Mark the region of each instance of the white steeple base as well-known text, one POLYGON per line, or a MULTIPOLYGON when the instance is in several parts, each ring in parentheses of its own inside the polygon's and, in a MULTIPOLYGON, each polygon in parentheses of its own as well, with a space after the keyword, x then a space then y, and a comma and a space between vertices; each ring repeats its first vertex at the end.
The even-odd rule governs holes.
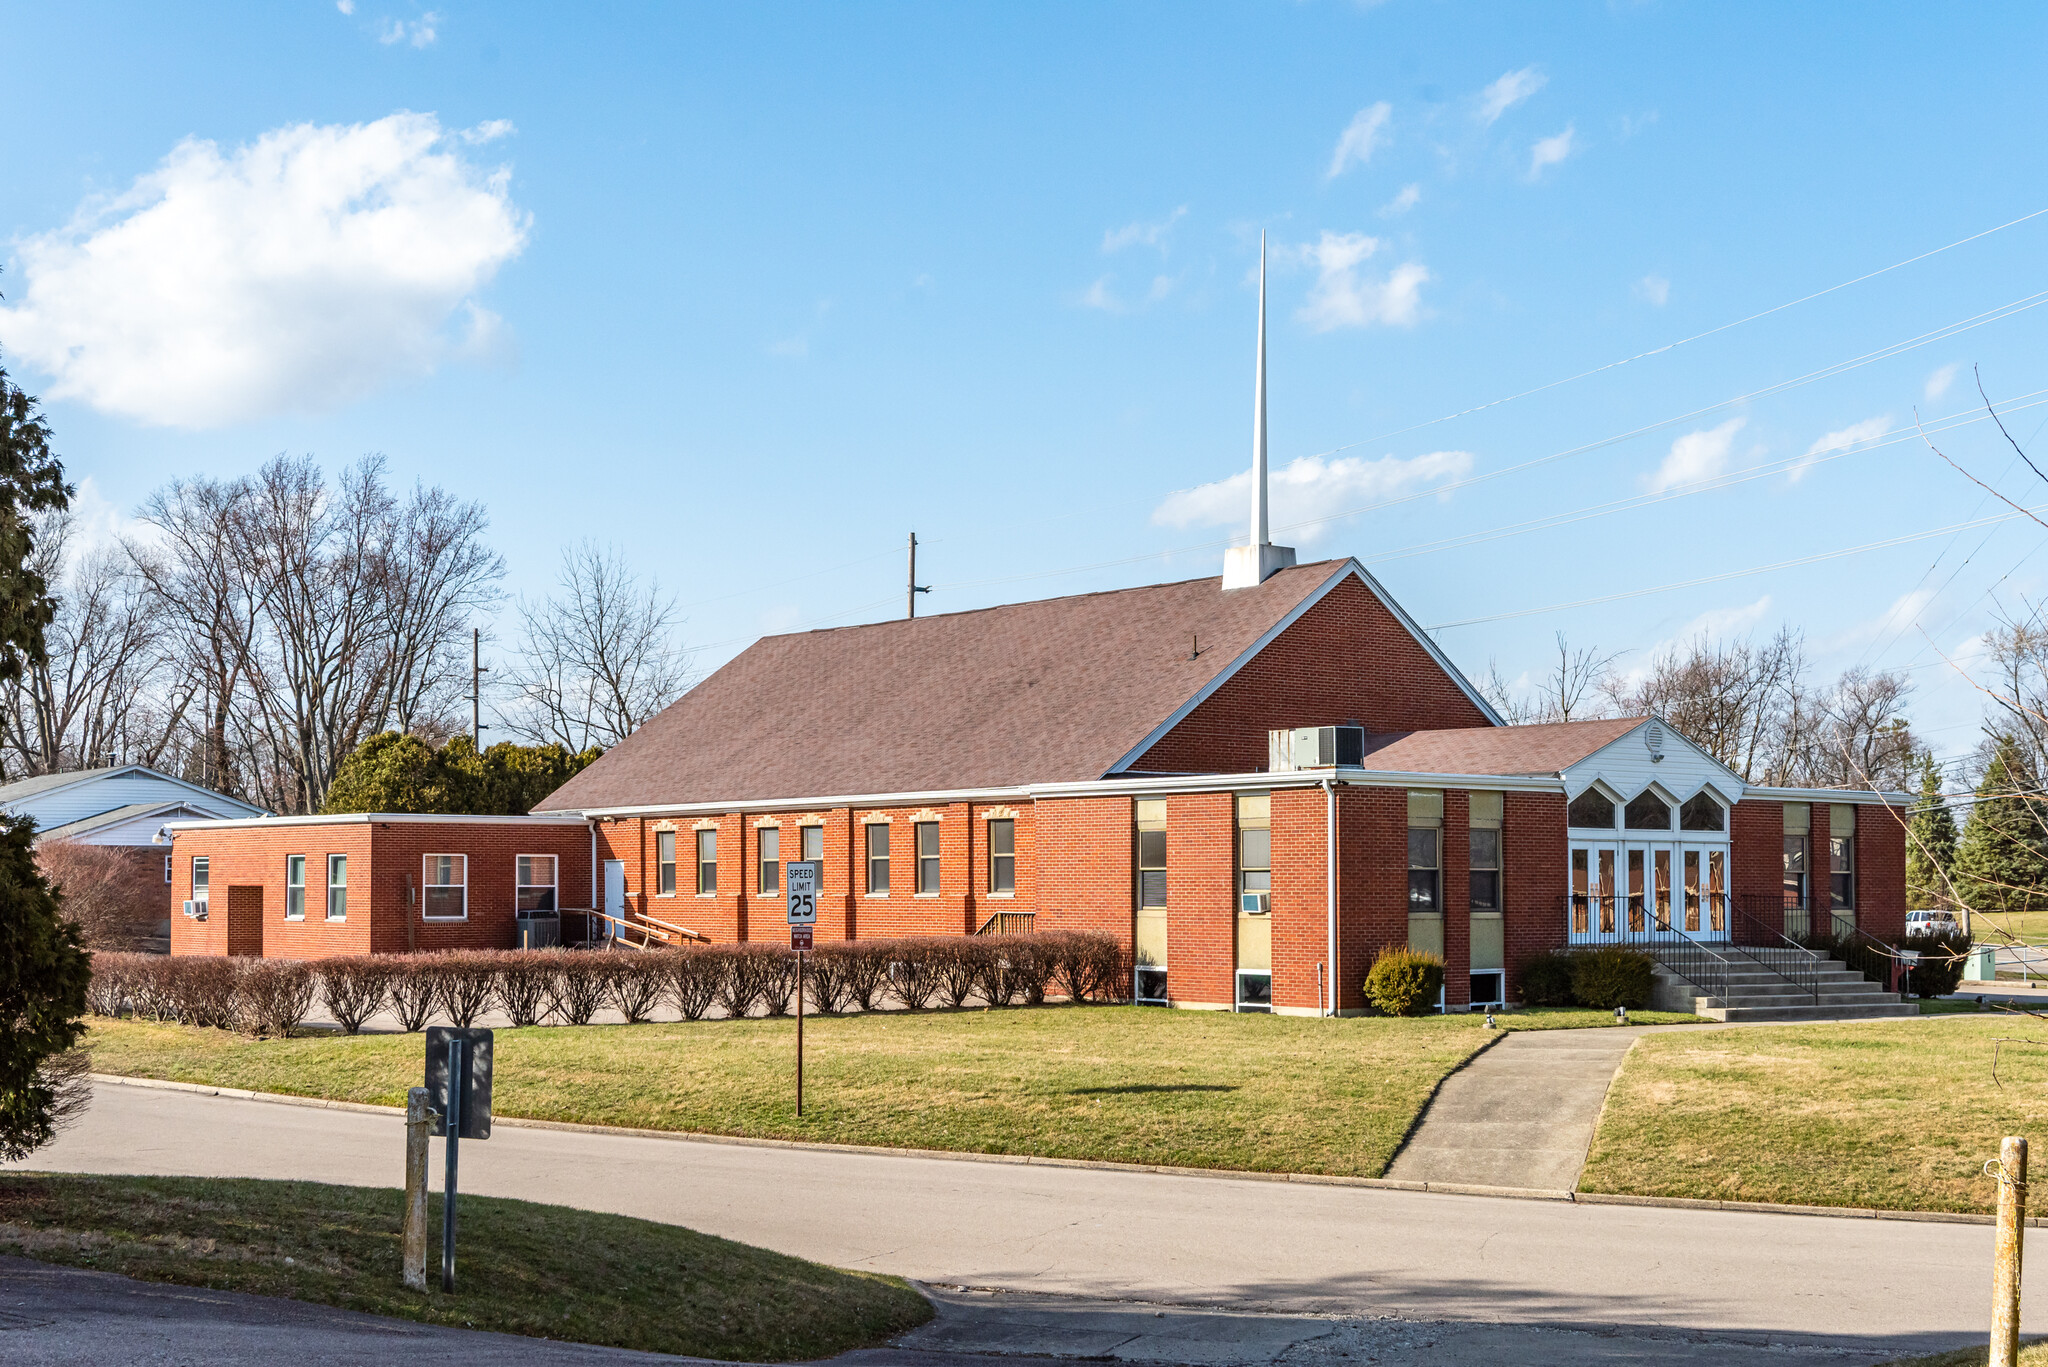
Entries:
POLYGON ((1226 550, 1222 589, 1227 590, 1257 586, 1273 573, 1296 564, 1295 548, 1265 544, 1231 547, 1226 550))

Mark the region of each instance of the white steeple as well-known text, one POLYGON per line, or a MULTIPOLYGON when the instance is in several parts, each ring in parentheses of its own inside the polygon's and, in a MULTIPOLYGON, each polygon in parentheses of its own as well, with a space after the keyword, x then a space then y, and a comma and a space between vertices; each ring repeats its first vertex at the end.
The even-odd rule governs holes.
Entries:
POLYGON ((1294 549, 1271 545, 1269 528, 1266 371, 1266 245, 1263 231, 1261 236, 1252 477, 1253 493, 1248 546, 1228 548, 1222 585, 1225 590, 1256 586, 1272 573, 1297 563, 1294 549))

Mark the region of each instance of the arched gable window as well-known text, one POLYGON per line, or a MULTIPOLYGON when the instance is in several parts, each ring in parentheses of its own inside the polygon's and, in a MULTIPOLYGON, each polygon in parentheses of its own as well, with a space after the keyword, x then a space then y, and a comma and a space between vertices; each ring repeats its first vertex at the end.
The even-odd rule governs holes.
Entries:
POLYGON ((1630 800, 1625 810, 1625 828, 1632 830, 1670 830, 1672 825, 1672 810, 1670 804, 1652 790, 1646 790, 1630 800))
POLYGON ((1615 807, 1613 802, 1596 787, 1589 787, 1568 805, 1568 825, 1572 827, 1594 829, 1613 829, 1615 822, 1615 807))
POLYGON ((1680 828, 1687 831, 1723 831, 1726 827, 1726 814, 1721 804, 1706 791, 1702 791, 1684 803, 1680 810, 1680 828))

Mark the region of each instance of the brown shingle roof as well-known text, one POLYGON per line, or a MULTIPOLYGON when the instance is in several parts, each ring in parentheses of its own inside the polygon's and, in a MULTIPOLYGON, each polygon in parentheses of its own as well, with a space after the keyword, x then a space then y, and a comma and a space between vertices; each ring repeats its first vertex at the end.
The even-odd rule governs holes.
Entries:
POLYGON ((764 638, 745 651, 541 803, 540 810, 590 810, 736 800, 977 789, 1100 778, 1175 711, 1351 563, 1335 559, 1279 571, 1258 587, 1226 592, 1211 578, 1016 604, 970 612, 764 638), (1190 644, 1198 634, 1202 649, 1192 660, 1190 644))
POLYGON ((1551 776, 1639 726, 1647 718, 1631 717, 1560 723, 1367 735, 1364 766, 1369 769, 1403 772, 1517 776, 1551 776))

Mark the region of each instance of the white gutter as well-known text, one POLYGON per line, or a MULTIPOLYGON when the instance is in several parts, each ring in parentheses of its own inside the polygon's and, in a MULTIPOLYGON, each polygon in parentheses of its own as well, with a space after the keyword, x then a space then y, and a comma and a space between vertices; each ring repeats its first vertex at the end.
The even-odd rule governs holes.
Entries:
POLYGON ((1743 794, 1745 798, 1754 797, 1759 799, 1872 805, 1909 805, 1918 800, 1914 795, 1903 792, 1884 792, 1868 790, 1846 790, 1766 787, 1745 785, 1743 794))
POLYGON ((167 823, 163 828, 175 837, 177 833, 247 828, 268 828, 354 824, 415 824, 566 825, 583 824, 584 818, 579 815, 530 815, 526 816, 394 813, 346 813, 330 815, 207 819, 167 823))

